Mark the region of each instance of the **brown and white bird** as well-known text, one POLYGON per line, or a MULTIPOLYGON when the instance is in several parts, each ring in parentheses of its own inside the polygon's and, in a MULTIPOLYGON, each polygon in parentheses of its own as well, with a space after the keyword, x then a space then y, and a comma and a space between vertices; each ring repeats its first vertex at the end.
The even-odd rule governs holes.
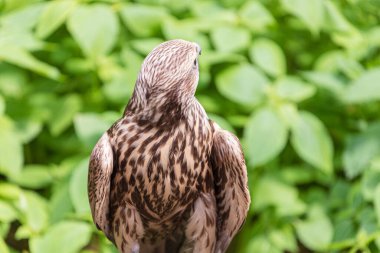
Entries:
POLYGON ((182 40, 171 40, 158 45, 144 60, 131 98, 122 117, 101 137, 92 152, 89 166, 88 191, 91 210, 94 222, 116 246, 121 253, 161 253, 166 252, 223 253, 245 221, 250 203, 250 197, 247 186, 247 173, 244 158, 239 141, 234 135, 222 129, 208 118, 203 108, 194 96, 199 77, 198 60, 201 50, 198 44, 182 40))

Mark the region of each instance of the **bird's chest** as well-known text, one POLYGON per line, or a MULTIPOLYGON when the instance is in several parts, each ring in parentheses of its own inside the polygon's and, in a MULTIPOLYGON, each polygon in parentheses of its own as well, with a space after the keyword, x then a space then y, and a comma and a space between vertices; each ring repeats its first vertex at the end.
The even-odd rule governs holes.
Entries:
POLYGON ((121 135, 117 144, 118 170, 115 176, 114 183, 118 190, 116 194, 135 206, 144 217, 151 221, 157 220, 161 222, 165 219, 169 220, 178 218, 197 197, 199 192, 211 190, 213 184, 211 169, 208 162, 208 158, 211 151, 211 130, 205 122, 196 121, 193 126, 182 124, 170 129, 161 129, 153 128, 148 131, 134 127, 128 127, 129 131, 121 135))

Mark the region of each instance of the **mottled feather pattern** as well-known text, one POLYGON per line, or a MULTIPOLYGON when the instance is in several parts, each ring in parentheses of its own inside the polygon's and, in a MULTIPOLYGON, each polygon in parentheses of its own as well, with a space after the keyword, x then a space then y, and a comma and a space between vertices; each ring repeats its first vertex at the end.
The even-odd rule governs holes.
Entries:
POLYGON ((112 232, 111 234, 110 229, 110 225, 108 220, 109 210, 109 205, 110 185, 111 175, 113 171, 113 159, 112 148, 109 142, 107 133, 105 133, 100 139, 95 147, 92 152, 90 159, 88 179, 88 190, 90 202, 90 206, 94 221, 97 227, 103 231, 109 239, 113 240, 112 232))
POLYGON ((94 221, 98 228, 103 231, 122 253, 203 252, 208 253, 225 252, 231 240, 242 225, 246 217, 250 201, 247 186, 247 177, 243 154, 238 139, 231 134, 221 129, 209 120, 204 110, 195 98, 194 94, 198 81, 198 67, 197 58, 201 50, 197 44, 181 40, 172 40, 164 43, 155 48, 145 59, 138 77, 133 95, 126 108, 123 117, 119 120, 104 134, 95 147, 91 156, 89 168, 89 198, 94 221))
POLYGON ((214 143, 211 156, 212 165, 215 176, 215 194, 217 202, 218 218, 217 230, 218 232, 218 239, 217 252, 224 252, 227 248, 230 242, 234 236, 240 229, 245 220, 250 204, 250 197, 247 185, 247 173, 243 153, 238 138, 232 134, 226 131, 221 129, 217 126, 218 130, 214 134, 214 143))

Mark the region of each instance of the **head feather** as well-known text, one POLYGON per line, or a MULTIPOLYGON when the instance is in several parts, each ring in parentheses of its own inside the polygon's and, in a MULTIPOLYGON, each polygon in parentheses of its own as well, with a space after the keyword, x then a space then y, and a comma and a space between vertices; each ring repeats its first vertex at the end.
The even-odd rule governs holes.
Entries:
POLYGON ((178 98, 179 100, 189 96, 193 96, 199 79, 198 61, 197 59, 201 50, 199 44, 179 39, 164 42, 153 49, 148 55, 143 62, 137 79, 133 96, 129 104, 137 104, 133 107, 141 106, 145 107, 149 104, 156 106, 155 103, 160 103, 164 102, 168 99, 174 97, 178 98))

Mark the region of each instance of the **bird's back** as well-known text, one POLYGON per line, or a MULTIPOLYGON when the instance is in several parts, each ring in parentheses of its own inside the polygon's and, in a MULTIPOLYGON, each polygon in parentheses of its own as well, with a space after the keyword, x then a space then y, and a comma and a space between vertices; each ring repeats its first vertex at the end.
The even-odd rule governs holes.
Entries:
POLYGON ((110 128, 98 141, 91 154, 89 166, 88 191, 92 216, 95 223, 116 246, 121 253, 161 253, 165 252, 224 253, 232 239, 242 225, 247 215, 250 200, 247 184, 247 176, 243 153, 238 139, 230 133, 221 129, 214 123, 209 121, 205 112, 194 96, 199 78, 198 57, 201 51, 199 44, 181 40, 170 40, 159 45, 145 58, 137 78, 134 90, 123 117, 110 128))
POLYGON ((110 214, 114 220, 121 219, 115 224, 122 223, 122 217, 118 217, 118 208, 126 204, 131 205, 139 212, 144 226, 145 235, 149 237, 166 236, 171 234, 186 220, 186 216, 200 193, 212 191, 213 187, 212 171, 208 162, 212 144, 212 130, 206 115, 197 102, 188 112, 186 116, 173 117, 168 114, 158 121, 153 122, 142 118, 141 115, 127 112, 108 132, 114 152, 114 170, 111 181, 110 214))

